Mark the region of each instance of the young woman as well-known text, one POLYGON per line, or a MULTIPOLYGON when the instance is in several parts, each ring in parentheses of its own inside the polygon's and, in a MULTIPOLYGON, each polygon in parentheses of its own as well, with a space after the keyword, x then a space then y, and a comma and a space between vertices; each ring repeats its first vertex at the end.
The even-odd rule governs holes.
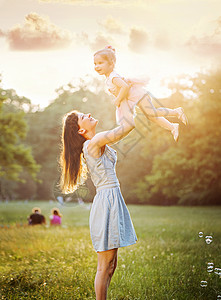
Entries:
POLYGON ((134 244, 137 240, 134 228, 127 208, 121 193, 119 183, 115 171, 115 167, 117 158, 115 150, 108 146, 118 141, 127 135, 134 127, 134 123, 132 113, 129 119, 125 120, 120 126, 112 130, 103 132, 96 134, 96 128, 98 121, 89 114, 84 114, 76 111, 72 111, 64 117, 63 126, 62 143, 63 147, 60 159, 62 170, 61 181, 61 185, 63 192, 70 192, 75 190, 80 183, 85 179, 86 169, 87 168, 91 176, 91 178, 96 188, 96 194, 92 206, 90 214, 90 230, 92 242, 98 256, 98 260, 97 271, 95 279, 95 291, 97 300, 105 300, 107 296, 107 290, 117 265, 117 254, 118 248, 128 246, 134 244), (83 156, 86 162, 86 166, 82 162, 83 156))

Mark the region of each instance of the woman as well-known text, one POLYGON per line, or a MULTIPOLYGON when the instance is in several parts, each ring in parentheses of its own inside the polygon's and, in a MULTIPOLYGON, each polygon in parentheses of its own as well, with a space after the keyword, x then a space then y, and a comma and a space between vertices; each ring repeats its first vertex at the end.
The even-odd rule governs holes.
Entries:
POLYGON ((130 119, 124 121, 120 126, 112 130, 103 132, 96 134, 96 128, 98 121, 89 114, 80 113, 76 111, 73 111, 64 116, 62 140, 63 149, 61 154, 60 161, 62 169, 61 182, 60 181, 63 192, 70 192, 75 190, 85 177, 86 171, 86 167, 82 162, 83 156, 92 180, 96 188, 96 194, 92 206, 90 214, 90 230, 93 246, 97 252, 98 258, 97 272, 95 279, 95 291, 97 300, 104 300, 107 296, 107 290, 117 265, 117 254, 118 248, 131 245, 135 243, 137 239, 131 219, 120 190, 119 183, 115 173, 116 157, 116 151, 107 145, 112 144, 118 141, 127 135, 134 127, 133 115, 130 119))

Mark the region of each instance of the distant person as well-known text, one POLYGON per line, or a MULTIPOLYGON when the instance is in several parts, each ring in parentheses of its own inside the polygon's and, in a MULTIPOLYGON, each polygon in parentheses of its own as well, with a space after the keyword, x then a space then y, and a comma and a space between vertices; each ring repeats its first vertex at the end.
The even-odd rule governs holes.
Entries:
POLYGON ((37 207, 35 207, 32 209, 32 213, 28 218, 28 224, 31 225, 46 224, 46 222, 45 218, 41 213, 41 209, 37 207))
POLYGON ((53 208, 52 211, 52 215, 50 215, 50 225, 61 225, 61 221, 62 215, 59 210, 58 208, 53 208))

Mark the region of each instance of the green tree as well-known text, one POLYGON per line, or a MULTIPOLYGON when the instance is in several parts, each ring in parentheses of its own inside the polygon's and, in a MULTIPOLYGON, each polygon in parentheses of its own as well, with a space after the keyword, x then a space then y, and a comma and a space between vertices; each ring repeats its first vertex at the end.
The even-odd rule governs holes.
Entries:
POLYGON ((24 118, 25 113, 21 111, 17 112, 9 112, 7 106, 4 102, 8 103, 10 101, 8 98, 8 92, 0 88, 0 188, 0 192, 2 197, 9 197, 10 187, 8 192, 6 188, 9 184, 8 181, 15 182, 22 182, 24 181, 21 176, 24 171, 28 172, 34 180, 37 180, 37 172, 39 171, 39 167, 36 163, 32 155, 30 147, 25 146, 23 142, 26 136, 27 131, 27 127, 26 122, 24 118))
POLYGON ((136 186, 135 191, 142 200, 150 201, 155 195, 161 195, 166 202, 169 199, 174 199, 174 203, 198 205, 203 204, 220 204, 221 194, 221 129, 220 125, 221 115, 221 92, 220 88, 221 76, 220 70, 210 74, 199 74, 195 77, 189 77, 177 82, 173 82, 170 87, 174 92, 171 98, 171 103, 176 97, 176 103, 179 95, 182 99, 179 103, 185 107, 190 123, 188 127, 181 126, 181 137, 178 144, 169 144, 163 141, 165 151, 161 152, 160 142, 155 144, 156 151, 152 157, 152 167, 150 173, 143 178, 136 186), (188 102, 183 95, 187 94, 192 95, 188 102))

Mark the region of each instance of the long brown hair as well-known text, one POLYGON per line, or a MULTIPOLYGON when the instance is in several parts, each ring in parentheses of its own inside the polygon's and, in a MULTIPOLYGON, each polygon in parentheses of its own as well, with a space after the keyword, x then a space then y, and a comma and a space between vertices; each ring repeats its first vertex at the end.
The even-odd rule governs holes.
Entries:
POLYGON ((63 119, 62 142, 62 151, 60 157, 61 174, 60 181, 60 187, 63 193, 69 193, 74 192, 77 188, 79 184, 83 183, 86 178, 87 169, 86 165, 82 162, 83 158, 83 152, 82 154, 83 144, 86 139, 78 133, 79 128, 78 123, 78 111, 74 110, 66 114, 63 119))

